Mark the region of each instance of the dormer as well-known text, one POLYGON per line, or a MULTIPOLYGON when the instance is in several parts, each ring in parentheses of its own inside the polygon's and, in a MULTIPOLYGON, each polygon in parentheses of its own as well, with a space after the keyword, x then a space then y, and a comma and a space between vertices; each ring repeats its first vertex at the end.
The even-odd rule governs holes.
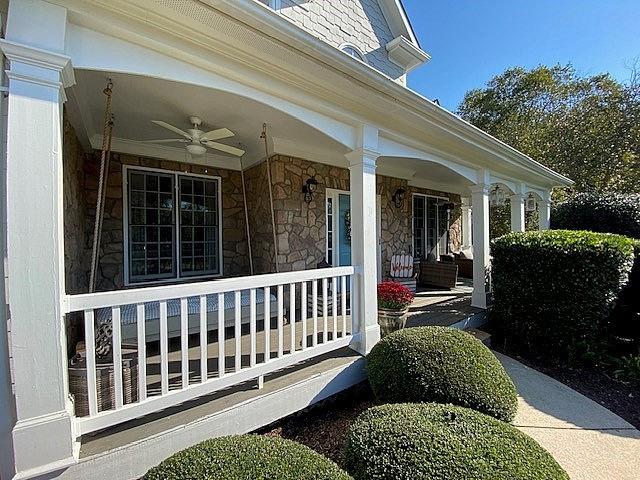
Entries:
POLYGON ((400 0, 343 0, 339 1, 321 0, 258 0, 298 26, 357 60, 366 64, 397 81, 404 84, 408 72, 427 62, 431 58, 421 48, 400 0))

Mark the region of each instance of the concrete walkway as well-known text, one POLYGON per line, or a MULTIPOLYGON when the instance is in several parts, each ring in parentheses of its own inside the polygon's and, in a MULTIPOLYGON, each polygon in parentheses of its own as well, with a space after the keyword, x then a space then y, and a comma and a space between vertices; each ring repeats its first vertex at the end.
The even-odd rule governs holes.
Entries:
POLYGON ((640 480, 640 432, 629 423, 600 405, 561 383, 506 356, 496 353, 498 357, 513 380, 519 392, 519 408, 514 424, 521 430, 535 439, 554 456, 569 474, 572 480, 640 480))

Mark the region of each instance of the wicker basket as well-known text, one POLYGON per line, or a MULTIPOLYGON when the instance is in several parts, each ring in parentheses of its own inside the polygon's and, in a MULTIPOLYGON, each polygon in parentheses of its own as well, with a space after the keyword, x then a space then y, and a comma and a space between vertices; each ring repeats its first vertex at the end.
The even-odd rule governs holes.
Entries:
MULTIPOLYGON (((86 359, 84 355, 79 361, 69 368, 69 390, 74 399, 76 416, 80 417, 89 415, 86 359)), ((96 383, 98 412, 115 408, 115 387, 113 363, 105 363, 96 365, 96 383)), ((138 369, 137 358, 135 354, 127 353, 123 350, 122 369, 123 397, 124 405, 138 400, 138 369)))

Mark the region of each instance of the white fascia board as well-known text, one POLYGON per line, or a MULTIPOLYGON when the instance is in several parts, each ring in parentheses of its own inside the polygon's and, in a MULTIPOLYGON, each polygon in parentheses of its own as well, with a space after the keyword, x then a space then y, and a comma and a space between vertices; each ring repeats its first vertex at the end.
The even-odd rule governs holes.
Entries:
POLYGON ((429 61, 431 57, 425 52, 417 47, 403 36, 399 36, 386 45, 386 50, 388 51, 389 59, 395 64, 401 67, 407 73, 419 66, 429 61))
POLYGON ((416 48, 420 48, 419 42, 404 8, 402 4, 401 0, 378 0, 383 14, 392 31, 395 36, 405 36, 416 48))

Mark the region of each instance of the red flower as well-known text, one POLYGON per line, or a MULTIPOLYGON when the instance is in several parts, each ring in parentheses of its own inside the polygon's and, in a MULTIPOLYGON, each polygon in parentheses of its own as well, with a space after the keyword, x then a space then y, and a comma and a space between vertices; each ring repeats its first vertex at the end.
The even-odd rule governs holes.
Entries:
POLYGON ((378 284, 377 288, 378 296, 378 308, 390 310, 403 310, 410 305, 413 300, 414 296, 410 289, 399 283, 388 281, 378 284))

